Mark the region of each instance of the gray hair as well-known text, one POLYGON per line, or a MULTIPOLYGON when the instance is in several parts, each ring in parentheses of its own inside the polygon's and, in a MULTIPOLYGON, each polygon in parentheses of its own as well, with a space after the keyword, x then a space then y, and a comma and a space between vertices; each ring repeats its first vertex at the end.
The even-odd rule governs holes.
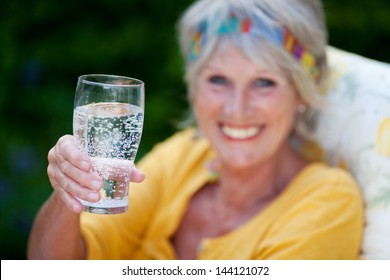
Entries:
POLYGON ((185 79, 188 85, 190 104, 193 99, 193 95, 196 89, 196 77, 203 65, 210 57, 216 49, 225 44, 232 44, 239 49, 256 64, 265 65, 272 69, 282 73, 291 80, 301 98, 308 104, 309 108, 297 118, 295 132, 303 138, 310 137, 309 128, 315 111, 325 105, 321 90, 322 85, 326 79, 327 67, 326 51, 327 41, 327 34, 322 6, 320 0, 198 0, 186 10, 178 24, 180 49, 183 56, 187 62, 185 72, 185 79), (319 73, 318 79, 314 80, 293 56, 284 49, 265 39, 260 36, 243 36, 239 33, 233 33, 222 36, 212 31, 233 15, 239 19, 252 18, 260 18, 270 24, 287 28, 305 49, 315 57, 319 73), (200 25, 206 23, 210 27, 207 33, 207 38, 200 53, 194 61, 188 62, 188 58, 195 34, 198 32, 200 25))

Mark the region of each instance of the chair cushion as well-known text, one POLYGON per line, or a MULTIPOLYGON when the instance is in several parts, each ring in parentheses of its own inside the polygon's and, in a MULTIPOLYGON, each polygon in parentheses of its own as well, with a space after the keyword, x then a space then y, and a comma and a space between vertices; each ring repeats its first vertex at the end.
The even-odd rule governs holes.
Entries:
POLYGON ((390 259, 390 64, 373 60, 334 48, 328 47, 328 57, 331 71, 329 84, 325 93, 328 104, 324 111, 320 113, 315 131, 315 142, 306 144, 303 149, 304 154, 314 153, 316 158, 347 169, 352 173, 361 187, 366 205, 366 226, 362 249, 362 257, 368 259, 390 259))

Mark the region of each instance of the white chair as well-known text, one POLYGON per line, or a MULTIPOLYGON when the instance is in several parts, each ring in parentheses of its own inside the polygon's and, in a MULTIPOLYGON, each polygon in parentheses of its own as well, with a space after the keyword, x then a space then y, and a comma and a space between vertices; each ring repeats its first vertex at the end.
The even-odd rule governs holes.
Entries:
POLYGON ((326 92, 326 98, 329 105, 319 117, 315 133, 317 143, 312 143, 304 149, 314 151, 317 156, 331 164, 346 168, 354 175, 362 190, 366 205, 366 223, 362 251, 362 258, 369 259, 390 259, 390 64, 376 61, 331 47, 328 47, 328 54, 331 71, 330 82, 326 92))

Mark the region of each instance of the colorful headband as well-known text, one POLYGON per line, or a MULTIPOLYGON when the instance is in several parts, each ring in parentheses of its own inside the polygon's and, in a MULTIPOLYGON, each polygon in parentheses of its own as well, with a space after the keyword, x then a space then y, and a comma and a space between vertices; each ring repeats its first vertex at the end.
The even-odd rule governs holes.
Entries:
MULTIPOLYGON (((277 26, 271 26, 259 18, 254 20, 247 18, 240 20, 232 16, 228 21, 222 23, 215 33, 217 35, 222 35, 235 33, 250 34, 264 38, 280 46, 293 56, 295 60, 299 62, 311 75, 316 80, 319 78, 319 70, 317 66, 315 57, 301 45, 288 29, 277 26)), ((203 22, 199 27, 193 38, 188 57, 190 63, 196 60, 200 53, 206 41, 207 23, 203 22)))

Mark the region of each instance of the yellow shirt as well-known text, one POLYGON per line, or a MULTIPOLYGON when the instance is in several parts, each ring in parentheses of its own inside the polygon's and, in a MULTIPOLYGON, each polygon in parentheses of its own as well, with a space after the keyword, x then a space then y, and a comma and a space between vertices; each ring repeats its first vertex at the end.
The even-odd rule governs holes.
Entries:
MULTIPOLYGON (((339 168, 331 168, 319 163, 312 163, 303 169, 271 204, 240 227, 222 236, 203 239, 198 248, 198 259, 358 259, 363 229, 363 203, 359 189, 349 174, 339 168)), ((103 215, 83 213, 81 217, 81 229, 87 245, 87 258, 92 259, 175 259, 175 252, 171 244, 170 239, 177 229, 192 195, 210 180, 210 174, 204 164, 214 156, 207 141, 193 138, 194 130, 189 129, 178 133, 156 147, 139 162, 138 168, 147 174, 145 181, 140 184, 131 183, 129 203, 129 209, 125 214, 103 215)))

